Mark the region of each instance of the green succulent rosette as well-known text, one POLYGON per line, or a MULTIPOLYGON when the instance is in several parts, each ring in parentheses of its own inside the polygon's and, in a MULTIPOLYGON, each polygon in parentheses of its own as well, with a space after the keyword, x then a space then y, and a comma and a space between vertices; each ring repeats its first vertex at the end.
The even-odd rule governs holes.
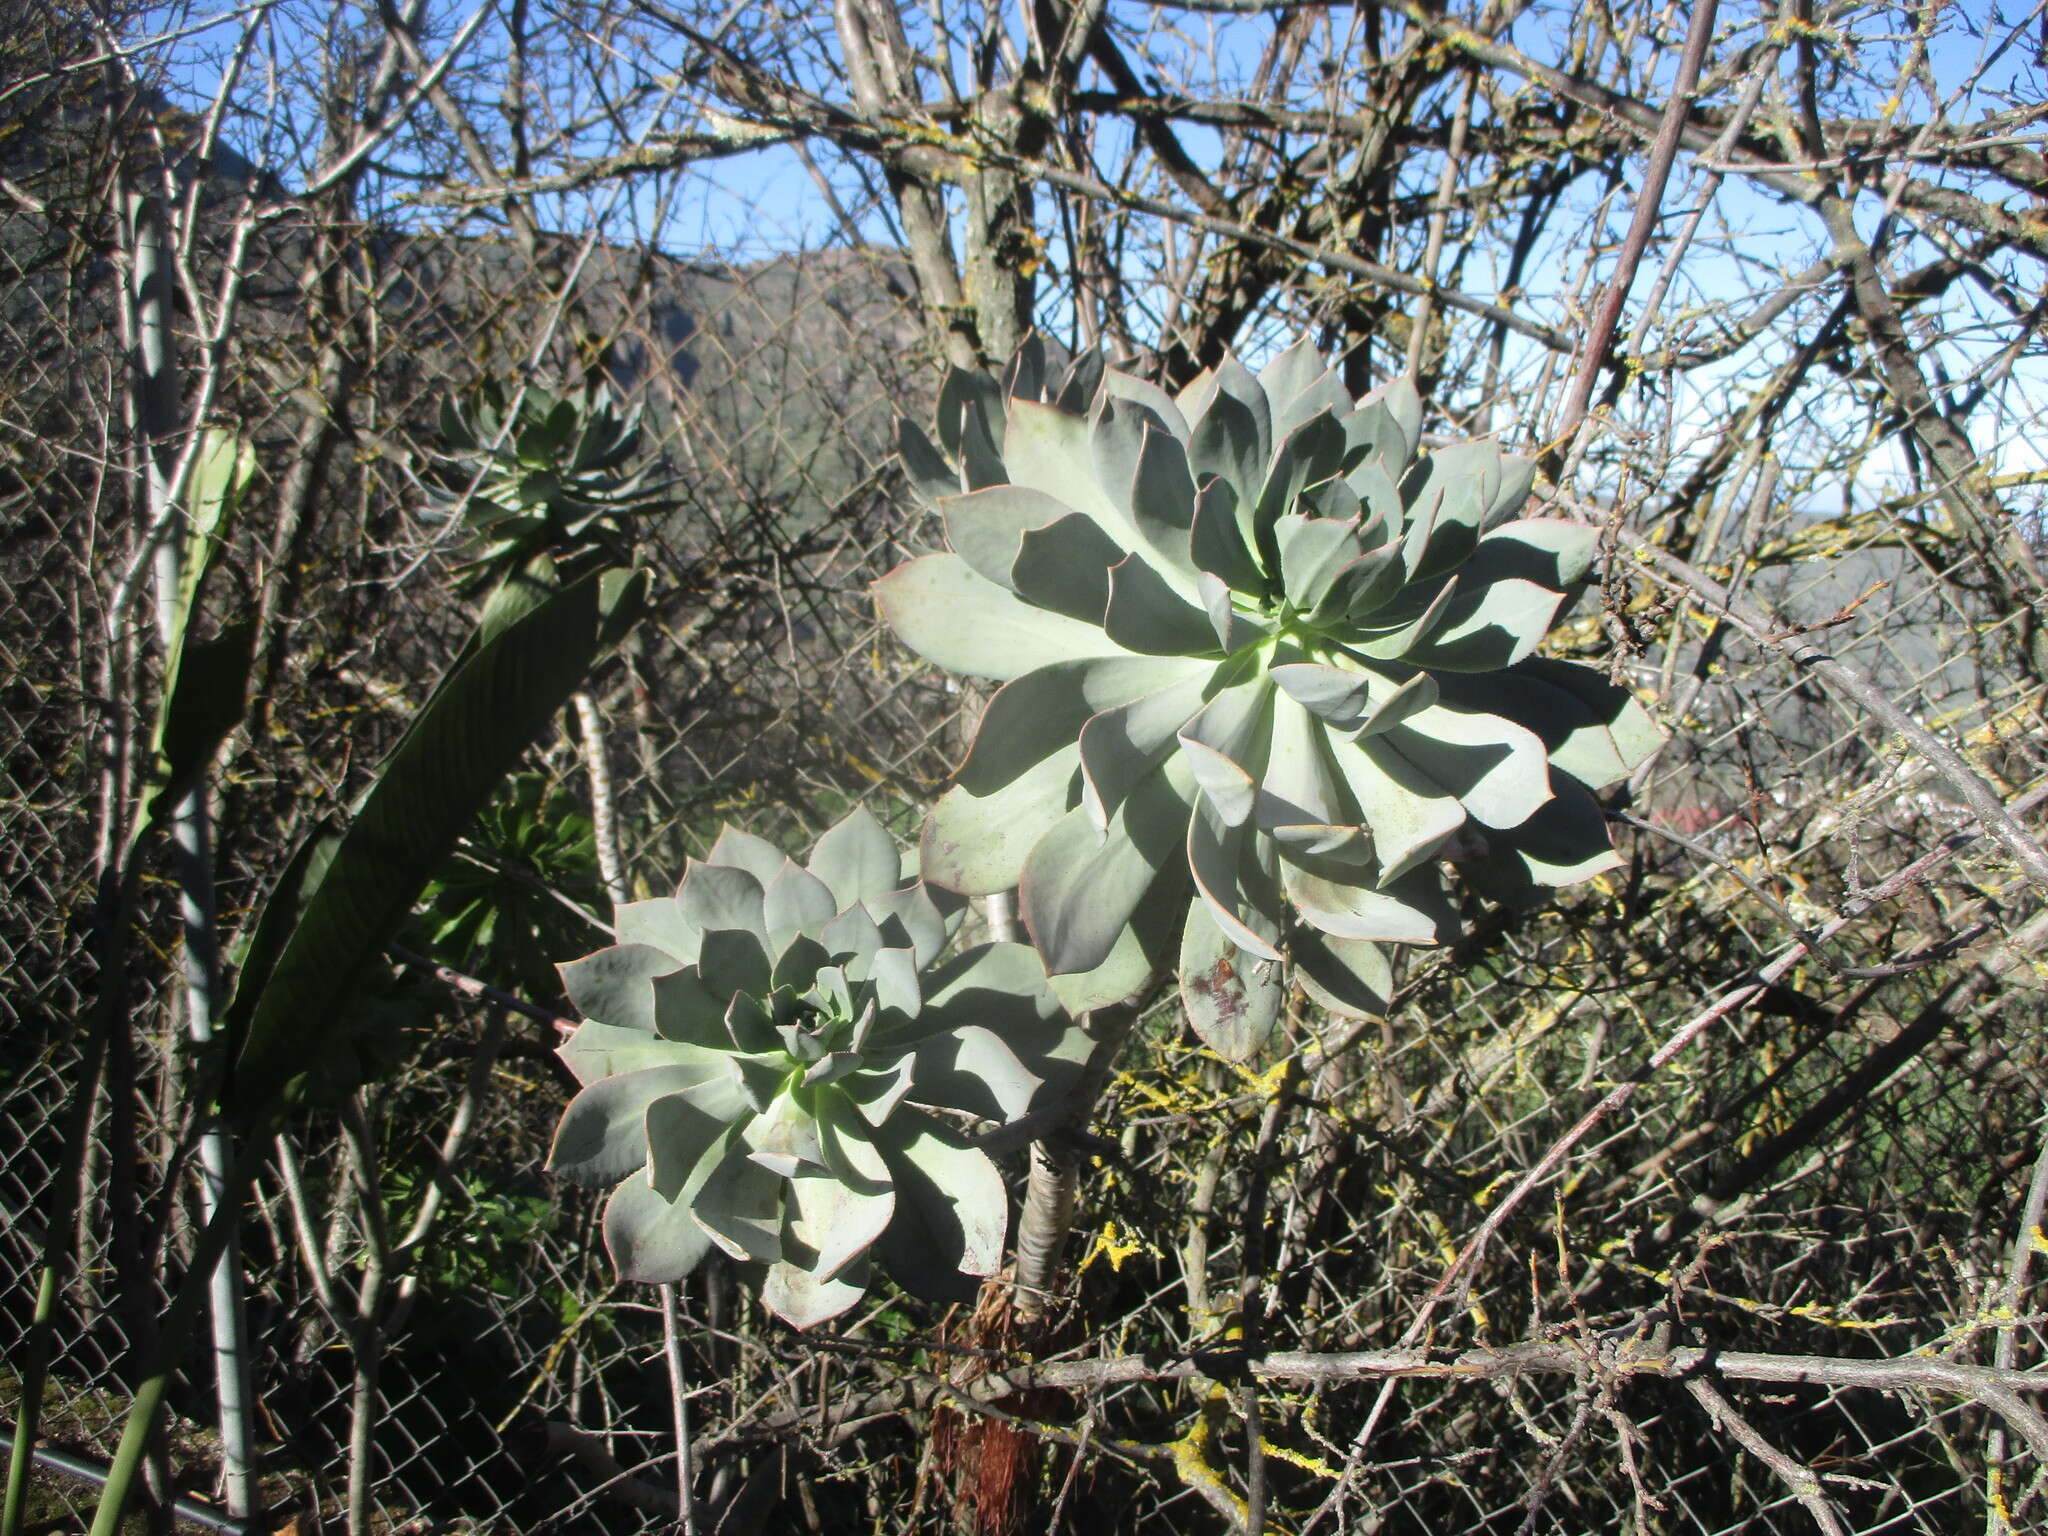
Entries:
POLYGON ((468 399, 445 398, 439 412, 443 446, 435 465, 434 504, 444 516, 460 515, 482 547, 472 563, 486 581, 544 552, 562 558, 597 548, 616 559, 622 551, 609 547, 621 522, 671 509, 670 481, 656 481, 649 465, 633 466, 642 449, 641 407, 622 411, 603 384, 560 393, 532 383, 514 399, 500 382, 488 379, 468 399))
POLYGON ((549 1167, 586 1183, 615 1185, 604 1214, 605 1239, 621 1278, 668 1284, 691 1272, 713 1247, 766 1266, 761 1299, 774 1312, 800 1328, 836 1317, 861 1297, 878 1263, 908 1291, 957 1301, 999 1267, 1008 1221, 1001 1173, 961 1128, 961 1117, 1010 1122, 1068 1088, 1089 1044, 1051 992, 1041 960, 1027 945, 994 942, 947 956, 962 904, 906 876, 896 843, 871 816, 858 810, 825 834, 801 867, 762 839, 727 828, 703 862, 691 862, 675 896, 620 906, 615 945, 561 968, 568 994, 586 1019, 559 1052, 582 1086, 557 1130, 549 1167))
POLYGON ((1084 361, 1052 380, 1041 355, 1018 358, 1004 382, 955 370, 941 394, 937 442, 905 423, 898 439, 908 474, 941 515, 949 550, 908 561, 876 584, 882 616, 912 649, 944 669, 1003 682, 924 834, 925 877, 969 895, 1020 887, 1020 910, 1067 1004, 1078 1011, 1123 997, 1156 968, 1174 967, 1191 1024, 1218 1051, 1241 1060, 1265 1042, 1284 1005, 1283 959, 1318 1004, 1357 1017, 1380 1011, 1390 983, 1384 945, 1440 943, 1455 927, 1444 863, 1485 894, 1512 901, 1593 876, 1617 863, 1594 792, 1623 778, 1660 738, 1642 707, 1588 668, 1536 657, 1538 643, 1587 576, 1597 531, 1571 522, 1519 517, 1535 467, 1483 440, 1422 451, 1420 400, 1406 378, 1355 402, 1304 340, 1255 375, 1232 359, 1177 394, 1084 361))

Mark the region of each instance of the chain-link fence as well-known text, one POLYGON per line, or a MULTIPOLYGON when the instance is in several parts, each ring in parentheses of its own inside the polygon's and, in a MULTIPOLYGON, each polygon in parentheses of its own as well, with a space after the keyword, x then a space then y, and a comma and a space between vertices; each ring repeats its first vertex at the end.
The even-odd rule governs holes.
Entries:
MULTIPOLYGON (((1920 500, 1825 517, 1771 498, 1770 481, 1830 474, 1828 421, 1715 485, 1723 520, 1690 556, 1769 613, 1761 634, 1623 543, 1555 646, 1627 680, 1674 733, 1612 810, 1625 866, 1528 913, 1471 904, 1455 943, 1407 953, 1387 1019, 1344 1027, 1298 1000, 1272 1055, 1246 1068, 1201 1050, 1169 1006, 1142 1022, 1093 1121, 1062 1296, 1040 1330, 1018 1323, 999 1276, 976 1307, 936 1308, 881 1289, 829 1331, 800 1336, 764 1315, 717 1256, 673 1298, 614 1278, 591 1194, 542 1171, 571 1084, 551 1053, 569 1019, 551 966, 606 942, 598 840, 616 841, 631 894, 664 892, 728 821, 795 845, 862 803, 910 842, 978 704, 878 629, 867 584, 934 538, 893 467, 895 416, 928 416, 941 356, 904 256, 863 246, 681 261, 618 236, 565 238, 528 219, 427 229, 336 206, 277 211, 222 190, 190 253, 196 291, 240 275, 234 329, 184 316, 188 358, 261 463, 227 566, 261 619, 251 712, 223 753, 214 793, 222 925, 244 933, 304 837, 340 819, 464 633, 461 538, 423 488, 440 400, 480 377, 601 378, 641 405, 676 504, 634 533, 653 607, 470 836, 360 1005, 393 1042, 376 1086, 301 1114, 265 1154, 240 1241, 261 1517, 226 1521, 211 1362, 179 1376, 147 1468, 152 1521, 361 1531, 926 1530, 1925 1532, 2040 1525, 2048 1454, 2037 1270, 2047 1189, 2037 896, 1934 763, 1799 659, 1816 640, 1950 743, 2025 825, 2040 828, 2041 692, 2025 661, 2034 623, 1920 500), (450 890, 492 903, 503 926, 482 934, 450 890)), ((14 1419, 53 1211, 73 1225, 25 1529, 81 1530, 201 1226, 195 1052, 182 1027, 177 893, 153 844, 119 883, 158 660, 131 583, 147 552, 126 410, 117 113, 82 87, 71 175, 39 163, 3 206, 0 824, 0 1411, 14 1419)), ((1328 315, 1307 281, 1271 297, 1270 316, 1328 315)))

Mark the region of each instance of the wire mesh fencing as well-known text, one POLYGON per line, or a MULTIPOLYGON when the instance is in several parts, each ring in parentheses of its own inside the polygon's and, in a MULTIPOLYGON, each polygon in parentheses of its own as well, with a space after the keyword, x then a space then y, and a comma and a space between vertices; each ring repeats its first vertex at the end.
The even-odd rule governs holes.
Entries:
MULTIPOLYGON (((595 1197, 543 1169, 571 1085, 552 1052, 572 1020, 552 966, 607 942, 600 840, 616 843, 629 896, 664 894, 729 821, 796 847, 862 804, 910 843, 982 700, 911 657, 876 625, 868 583, 939 537, 893 466, 895 417, 931 414, 939 352, 900 254, 855 246, 693 260, 506 223, 382 226, 345 208, 196 242, 206 277, 238 269, 248 293, 206 379, 261 465, 228 565, 263 617, 250 716, 226 747, 215 787, 220 913, 232 935, 276 893, 290 850, 347 809, 463 636, 462 539, 422 483, 442 398, 484 376, 603 381, 641 407, 675 504, 632 532, 655 587, 650 613, 467 837, 360 1005, 387 1053, 373 1087, 298 1115, 265 1154, 241 1237, 262 1524, 301 1530, 603 1532, 675 1528, 688 1490, 696 1529, 1638 1532, 2021 1530, 2041 1523, 2048 1454, 2036 1273, 2047 1192, 2038 899, 1933 762, 1786 652, 1812 635, 1963 752, 2016 816, 2040 829, 2041 693, 2023 661, 2031 625, 1918 503, 1822 520, 1726 484, 1720 504, 1757 507, 1693 549, 1780 626, 1758 635, 1622 549, 1554 645, 1630 683, 1673 732, 1612 812, 1624 866, 1527 913, 1470 904, 1453 943, 1406 953, 1386 1019, 1344 1026, 1297 1000, 1272 1055, 1247 1067, 1203 1051, 1168 1004, 1144 1019, 1073 1153, 1085 1166, 1063 1283, 1042 1329, 1024 1329, 998 1276, 975 1306, 942 1309, 881 1289, 830 1330, 799 1335, 766 1316, 722 1257, 680 1286, 674 1360, 657 1292, 615 1279, 595 1197)), ((0 1410, 13 1417, 53 1210, 73 1225, 27 1528, 81 1529, 203 1220, 194 1160, 204 1063, 182 1029, 176 893, 154 859, 125 896, 107 889, 139 778, 156 659, 142 609, 121 601, 148 548, 124 426, 114 200, 56 198, 0 212, 6 456, 0 463, 0 746, 0 1410), (95 1008, 116 1012, 103 1061, 82 1047, 95 1008), (135 941, 110 948, 107 912, 132 901, 135 941)), ((221 1519, 217 1388, 201 1350, 147 1465, 155 1520, 221 1519)), ((1781 447, 1787 475, 1830 473, 1826 423, 1781 447)), ((1305 283, 1270 300, 1281 318, 1324 302, 1305 283)))

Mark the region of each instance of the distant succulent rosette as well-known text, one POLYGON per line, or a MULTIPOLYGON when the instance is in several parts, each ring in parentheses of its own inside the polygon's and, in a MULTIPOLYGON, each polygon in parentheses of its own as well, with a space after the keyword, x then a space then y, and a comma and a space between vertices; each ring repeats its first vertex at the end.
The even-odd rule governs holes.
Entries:
POLYGON ((443 516, 460 515, 480 545, 471 563, 485 583, 521 566, 536 554, 548 553, 559 562, 600 555, 618 560, 628 548, 626 523, 673 509, 672 481, 657 479, 652 464, 642 463, 641 407, 623 410, 601 383, 559 393, 534 383, 514 392, 498 380, 486 380, 471 395, 444 397, 440 411, 442 450, 436 457, 429 488, 434 507, 443 516))
POLYGON ((1019 356, 1003 382, 955 369, 941 393, 937 442, 906 422, 898 439, 908 474, 941 515, 949 551, 910 560, 876 585, 882 615, 911 648, 948 671, 1000 680, 960 771, 928 820, 922 854, 926 877, 969 895, 1020 887, 1021 912, 1070 1008, 1098 1006, 1130 992, 1155 968, 1177 969, 1190 1022, 1217 1051, 1243 1059, 1267 1039, 1284 1005, 1283 959, 1319 1005, 1357 1017, 1382 1010, 1391 979, 1383 944, 1442 942, 1455 925, 1442 863, 1487 894, 1512 901, 1593 876, 1617 863, 1594 792, 1625 777, 1660 738, 1642 707, 1587 667, 1536 657, 1538 643, 1588 574, 1598 530, 1562 520, 1519 517, 1535 467, 1484 440, 1421 451, 1421 402, 1406 378, 1355 402, 1304 340, 1255 375, 1230 359, 1177 394, 1082 359, 1055 380, 1040 349, 1019 356))
POLYGON ((802 867, 761 839, 728 827, 703 862, 691 862, 675 896, 619 907, 616 945, 561 968, 570 997, 586 1019, 560 1052, 582 1086, 558 1127, 550 1167, 586 1183, 615 1184, 603 1221, 607 1245, 622 1278, 667 1284, 693 1271, 714 1244, 736 1259, 765 1263, 763 1303, 799 1328, 837 1317, 861 1297, 878 1262, 904 1289, 937 1299, 959 1299, 1000 1266, 1008 1206, 1001 1173, 962 1129, 974 1121, 1013 1121, 1067 1089, 1089 1043, 1051 993, 1041 959, 1026 945, 993 942, 945 957, 963 904, 906 876, 897 844, 873 817, 858 810, 823 835, 802 867))

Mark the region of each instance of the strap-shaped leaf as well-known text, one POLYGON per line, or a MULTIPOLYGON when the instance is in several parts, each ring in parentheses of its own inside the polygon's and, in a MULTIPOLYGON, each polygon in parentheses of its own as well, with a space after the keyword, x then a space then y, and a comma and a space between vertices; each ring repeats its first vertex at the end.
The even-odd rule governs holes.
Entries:
MULTIPOLYGON (((583 679, 600 653, 607 615, 602 599, 603 577, 593 575, 554 592, 475 647, 437 689, 381 767, 317 888, 296 921, 276 951, 276 965, 257 990, 239 987, 226 1020, 238 1048, 228 1097, 244 1121, 256 1122, 278 1106, 289 1085, 303 1073, 307 1044, 345 1033, 355 987, 379 956, 425 884, 498 783, 583 679)), ((329 1095, 355 1085, 331 1080, 304 1086, 329 1095)), ((638 601, 631 589, 617 600, 638 601)))

